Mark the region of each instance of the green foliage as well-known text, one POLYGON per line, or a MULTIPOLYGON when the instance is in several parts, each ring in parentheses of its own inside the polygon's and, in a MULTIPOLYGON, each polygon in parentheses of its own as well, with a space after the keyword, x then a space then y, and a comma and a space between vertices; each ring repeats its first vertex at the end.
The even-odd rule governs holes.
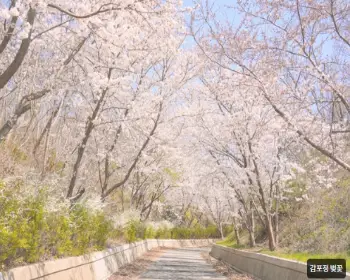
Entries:
MULTIPOLYGON (((239 231, 240 240, 240 244, 238 246, 234 230, 232 227, 232 231, 222 240, 217 241, 216 244, 217 244, 228 247, 238 249, 246 248, 250 248, 249 243, 249 234, 248 230, 241 228, 239 231)), ((255 233, 256 235, 256 242, 258 239, 259 229, 258 225, 257 225, 255 233)))
POLYGON ((70 218, 62 215, 57 215, 53 213, 49 213, 47 217, 47 223, 48 227, 45 238, 47 247, 46 250, 48 254, 53 256, 60 257, 67 255, 73 251, 73 243, 71 237, 73 234, 73 228, 71 227, 70 218))
POLYGON ((153 227, 151 226, 147 226, 145 230, 144 238, 147 239, 153 239, 155 238, 157 233, 153 227))
POLYGON ((21 197, 21 184, 15 184, 10 187, 0 182, 0 268, 2 269, 27 263, 37 262, 46 256, 60 257, 72 255, 80 255, 93 250, 100 250, 104 248, 108 237, 112 231, 112 226, 111 222, 107 220, 103 213, 90 210, 79 204, 71 210, 67 209, 61 209, 54 213, 46 211, 47 196, 45 191, 39 191, 36 195, 21 197))
POLYGON ((211 225, 205 228, 197 224, 196 226, 191 228, 183 227, 176 227, 171 230, 171 234, 172 238, 177 239, 192 239, 211 238, 217 238, 221 235, 217 227, 213 225, 211 225))
POLYGON ((156 231, 155 238, 160 239, 170 239, 172 238, 172 234, 171 229, 170 229, 165 226, 162 226, 156 231))
POLYGON ((126 227, 124 232, 124 236, 127 242, 130 242, 128 243, 134 242, 140 239, 143 239, 145 234, 145 228, 143 224, 138 220, 132 220, 130 221, 129 221, 126 227))
POLYGON ((136 240, 136 227, 134 222, 132 221, 130 221, 127 226, 125 233, 125 238, 127 242, 132 243, 130 242, 135 242, 136 240))
POLYGON ((179 180, 180 176, 180 174, 174 171, 169 168, 165 168, 164 171, 165 173, 169 175, 173 183, 179 180))
POLYGON ((220 240, 216 242, 216 244, 229 247, 234 246, 232 245, 236 244, 236 239, 234 235, 234 232, 230 232, 232 233, 228 234, 224 240, 220 240))
POLYGON ((0 190, 1 194, 0 199, 0 263, 8 264, 15 261, 20 262, 24 261, 35 262, 39 260, 44 251, 44 246, 40 243, 41 239, 41 234, 46 228, 44 213, 44 196, 41 194, 35 197, 31 197, 21 200, 21 201, 15 197, 15 193, 19 190, 19 185, 14 185, 12 190, 6 188, 4 184, 0 184, 0 190))
POLYGON ((290 215, 289 219, 282 220, 280 228, 280 246, 289 248, 292 252, 306 252, 318 254, 339 253, 346 254, 349 248, 350 226, 350 219, 348 214, 350 210, 350 190, 348 186, 348 176, 342 179, 338 179, 337 183, 333 188, 320 190, 309 191, 309 194, 313 201, 303 201, 290 215))
POLYGON ((81 205, 76 205, 70 213, 70 220, 75 222, 71 225, 73 225, 73 232, 72 236, 73 248, 72 255, 80 255, 85 253, 89 251, 89 249, 100 250, 104 248, 107 240, 113 228, 110 222, 106 218, 102 212, 98 212, 92 213, 88 209, 81 205))
POLYGON ((191 230, 192 229, 188 228, 177 227, 172 229, 172 238, 177 239, 186 239, 190 238, 191 234, 191 230))
POLYGON ((164 225, 156 229, 150 225, 146 225, 139 221, 131 220, 124 229, 124 237, 127 242, 133 242, 144 239, 154 239, 152 238, 161 239, 191 239, 214 238, 218 238, 220 235, 219 231, 213 224, 205 228, 199 225, 191 228, 185 227, 179 227, 169 228, 164 225))
POLYGON ((115 161, 111 161, 110 164, 110 166, 111 170, 115 170, 120 168, 120 167, 115 161))
POLYGON ((258 253, 275 256, 282 258, 288 259, 295 260, 306 263, 308 259, 336 259, 340 258, 342 259, 346 259, 346 265, 347 271, 350 271, 350 260, 346 255, 342 254, 334 254, 330 253, 324 254, 312 254, 305 252, 291 252, 277 251, 263 250, 258 253))
POLYGON ((232 225, 227 225, 223 227, 223 234, 225 237, 228 236, 232 234, 234 230, 234 226, 232 225))
POLYGON ((143 239, 151 238, 168 239, 173 238, 177 239, 216 238, 220 236, 218 229, 213 224, 205 228, 197 223, 194 227, 180 227, 170 228, 164 225, 156 229, 137 220, 131 220, 124 229, 114 229, 111 222, 106 217, 103 212, 90 209, 83 205, 78 204, 71 208, 62 206, 54 212, 48 211, 48 195, 45 190, 35 191, 30 196, 22 191, 27 189, 20 180, 10 185, 6 185, 0 181, 0 270, 20 265, 42 261, 50 257, 57 258, 84 254, 94 250, 104 250, 109 237, 114 238, 123 235, 127 242, 133 242, 143 239))
POLYGON ((209 237, 214 237, 212 238, 216 237, 216 238, 220 237, 220 233, 218 228, 214 225, 210 225, 206 228, 205 229, 204 234, 209 237))

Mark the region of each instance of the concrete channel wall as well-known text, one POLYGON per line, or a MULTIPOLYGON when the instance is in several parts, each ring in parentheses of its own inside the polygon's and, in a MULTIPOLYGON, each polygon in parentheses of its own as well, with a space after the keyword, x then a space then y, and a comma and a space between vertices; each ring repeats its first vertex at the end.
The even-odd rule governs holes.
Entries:
MULTIPOLYGON (((307 267, 306 263, 274 257, 257 253, 233 249, 218 245, 213 245, 210 255, 215 258, 223 261, 231 265, 238 270, 262 280, 305 280, 309 279, 307 276, 307 267)), ((350 280, 350 274, 348 272, 347 277, 342 279, 350 280)))
POLYGON ((208 246, 213 243, 213 239, 189 240, 160 240, 151 239, 143 241, 127 244, 103 251, 97 252, 82 256, 66 258, 15 268, 6 272, 0 272, 0 280, 104 280, 109 278, 113 273, 117 272, 120 267, 131 262, 149 250, 159 247, 179 248, 182 247, 193 247, 208 246))

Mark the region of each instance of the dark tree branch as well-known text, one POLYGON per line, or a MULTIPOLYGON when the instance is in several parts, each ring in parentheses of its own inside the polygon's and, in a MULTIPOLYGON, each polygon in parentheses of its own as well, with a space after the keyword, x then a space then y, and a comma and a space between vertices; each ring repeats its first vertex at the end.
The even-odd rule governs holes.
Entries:
POLYGON ((332 21, 333 24, 336 32, 340 39, 349 47, 350 47, 350 41, 343 36, 340 32, 340 30, 335 18, 334 9, 334 0, 332 0, 330 1, 331 5, 331 12, 330 14, 332 21))
POLYGON ((13 33, 15 29, 18 18, 19 17, 12 17, 11 22, 5 36, 2 41, 0 45, 0 54, 5 50, 8 44, 12 37, 13 33))
POLYGON ((143 151, 145 150, 149 143, 151 138, 154 134, 158 126, 161 114, 163 108, 162 101, 159 105, 159 109, 157 117, 154 123, 153 127, 139 151, 134 160, 123 179, 119 182, 110 187, 110 188, 103 193, 101 195, 101 199, 103 200, 108 196, 114 191, 125 184, 129 178, 132 172, 136 166, 138 162, 139 161, 143 151))
POLYGON ((11 130, 17 123, 18 119, 25 113, 29 110, 31 109, 31 102, 42 97, 47 93, 51 91, 47 89, 41 91, 24 96, 19 103, 16 108, 14 113, 11 117, 0 129, 0 142, 6 139, 6 138, 8 134, 11 130))
MULTIPOLYGON (((85 130, 85 134, 78 148, 78 155, 73 168, 73 172, 69 185, 67 194, 66 198, 71 199, 73 195, 74 187, 75 189, 76 182, 83 157, 86 147, 86 145, 94 128, 94 121, 97 117, 100 110, 102 104, 107 93, 109 88, 107 86, 102 92, 101 96, 98 101, 91 116, 88 118, 85 130)), ((108 79, 111 79, 112 69, 109 69, 108 74, 108 79)))
POLYGON ((114 6, 110 7, 107 7, 112 5, 112 3, 108 4, 105 4, 101 5, 99 9, 89 14, 83 15, 76 15, 54 4, 48 4, 48 7, 55 9, 65 14, 74 18, 81 19, 89 18, 90 17, 103 13, 110 11, 115 11, 125 9, 130 9, 131 7, 131 5, 126 6, 128 7, 123 8, 118 6, 119 7, 114 6))
MULTIPOLYGON (((13 76, 18 70, 22 63, 28 51, 31 40, 31 38, 32 30, 31 30, 28 36, 28 38, 22 40, 21 46, 20 47, 14 59, 10 65, 8 67, 0 76, 0 89, 4 88, 5 86, 13 76)), ((30 8, 27 15, 27 21, 32 27, 35 19, 36 13, 34 9, 30 8)))

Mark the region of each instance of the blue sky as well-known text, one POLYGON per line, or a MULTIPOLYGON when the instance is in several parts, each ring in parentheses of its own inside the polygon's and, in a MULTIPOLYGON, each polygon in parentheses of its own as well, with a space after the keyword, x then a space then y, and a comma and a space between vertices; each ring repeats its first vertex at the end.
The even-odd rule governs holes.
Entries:
MULTIPOLYGON (((235 12, 233 8, 228 8, 236 5, 236 0, 208 0, 210 6, 213 2, 214 4, 216 15, 216 19, 223 22, 227 20, 234 26, 235 24, 239 23, 239 15, 235 12)), ((323 48, 323 55, 331 55, 334 51, 333 47, 334 48, 332 40, 330 40, 323 48)), ((183 6, 188 7, 190 6, 194 6, 193 2, 198 2, 202 3, 202 2, 206 3, 206 0, 199 0, 195 1, 191 0, 183 0, 183 6)), ((188 42, 191 42, 190 45, 193 43, 190 39, 188 42)))
MULTIPOLYGON (((227 5, 234 5, 232 4, 236 2, 233 0, 215 0, 217 1, 212 0, 208 2, 212 3, 215 2, 215 4, 219 7, 224 8, 226 4, 227 5)), ((184 7, 185 6, 193 6, 193 1, 191 0, 183 0, 184 7)))
MULTIPOLYGON (((233 6, 236 4, 236 0, 208 0, 210 7, 214 2, 214 10, 216 14, 216 19, 223 22, 227 21, 234 25, 234 23, 238 23, 239 21, 237 18, 237 13, 231 8, 229 8, 229 6, 233 6)), ((183 0, 183 6, 186 7, 191 7, 195 6, 194 2, 204 3, 207 1, 205 0, 199 0, 195 1, 191 0, 183 0)), ((193 46, 194 42, 190 37, 187 37, 187 38, 183 47, 185 48, 193 46)))
MULTIPOLYGON (((217 10, 217 15, 219 19, 224 19, 228 18, 230 20, 234 18, 236 16, 233 10, 234 9, 229 9, 228 6, 232 6, 235 5, 236 1, 234 0, 209 0, 209 4, 215 3, 214 4, 216 12, 217 10)), ((195 1, 191 0, 183 0, 183 5, 186 7, 190 6, 194 6, 193 2, 195 1)), ((199 2, 205 2, 205 0, 199 0, 199 2)))

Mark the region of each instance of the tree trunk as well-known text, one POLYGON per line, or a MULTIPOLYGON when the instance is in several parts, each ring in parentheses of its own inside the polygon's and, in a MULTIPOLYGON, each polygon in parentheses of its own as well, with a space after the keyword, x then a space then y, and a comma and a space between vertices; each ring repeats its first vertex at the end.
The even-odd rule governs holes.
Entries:
POLYGON ((224 238, 222 224, 220 221, 220 227, 219 228, 222 241, 224 238))
POLYGON ((280 196, 280 190, 278 184, 276 187, 276 201, 275 218, 275 242, 277 248, 279 244, 279 214, 280 196))
POLYGON ((255 242, 255 225, 254 214, 253 203, 251 199, 250 204, 250 210, 249 217, 248 217, 250 225, 249 236, 250 242, 249 240, 250 246, 251 247, 255 247, 256 243, 255 242))
POLYGON ((269 248, 272 252, 273 251, 276 249, 276 245, 275 240, 273 227, 272 223, 271 214, 269 210, 268 206, 265 199, 264 193, 262 188, 260 186, 259 191, 259 192, 261 196, 260 202, 265 214, 265 222, 269 240, 269 248))
MULTIPOLYGON (((11 22, 5 36, 4 36, 3 40, 0 45, 0 54, 5 50, 9 42, 10 41, 15 29, 18 18, 19 17, 12 17, 11 22)), ((11 1, 11 5, 10 5, 9 9, 16 5, 16 1, 11 1)))
MULTIPOLYGON (((17 123, 18 120, 21 116, 32 108, 32 102, 43 97, 47 93, 51 91, 50 89, 46 89, 33 93, 24 96, 16 107, 14 114, 10 117, 0 129, 0 142, 6 139, 6 138, 10 132, 17 123)), ((30 38, 24 39, 20 48, 13 62, 9 67, 0 77, 0 89, 4 87, 14 74, 15 74, 22 62, 29 46, 30 38), (26 50, 22 49, 23 45, 26 50)), ((65 62, 64 65, 66 65, 72 60, 74 56, 80 49, 83 46, 80 44, 77 49, 71 54, 65 62)), ((30 20, 34 21, 35 14, 35 10, 31 9, 28 13, 28 22, 32 24, 30 20)), ((83 42, 87 41, 85 39, 83 42)))
POLYGON ((253 201, 253 205, 257 215, 258 215, 258 219, 263 227, 266 229, 266 225, 265 220, 261 214, 254 200, 253 201))
POLYGON ((123 213, 125 209, 124 202, 124 187, 122 187, 121 190, 121 201, 122 207, 122 211, 123 213))
MULTIPOLYGON (((259 200, 265 214, 266 229, 267 229, 269 241, 269 249, 273 252, 276 248, 273 227, 272 223, 271 216, 270 208, 265 198, 265 196, 263 188, 260 179, 260 175, 259 171, 258 166, 255 160, 253 158, 254 169, 256 176, 259 189, 258 189, 260 196, 259 200)), ((252 151, 251 144, 249 144, 250 151, 252 151)))
POLYGON ((276 244, 274 236, 273 225, 272 227, 272 222, 271 218, 269 214, 267 214, 266 217, 266 222, 268 234, 269 242, 269 247, 270 251, 274 251, 276 248, 276 244))
POLYGON ((35 156, 38 149, 45 134, 49 134, 50 132, 53 121, 56 117, 63 102, 62 100, 60 104, 55 110, 54 110, 49 119, 47 123, 38 140, 37 140, 33 149, 33 155, 35 156))
MULTIPOLYGON (((87 124, 86 123, 85 133, 81 143, 79 145, 78 151, 78 155, 73 168, 73 172, 69 185, 66 198, 71 199, 73 195, 73 193, 76 183, 76 181, 78 177, 78 173, 80 169, 81 164, 87 143, 94 128, 94 121, 97 117, 105 97, 108 91, 108 86, 107 88, 103 90, 100 98, 97 103, 91 116, 92 117, 88 117, 87 124)), ((108 72, 108 79, 111 79, 112 69, 110 68, 108 72)))
POLYGON ((236 219, 234 216, 233 220, 234 224, 233 223, 235 236, 236 238, 236 242, 238 246, 241 244, 240 240, 239 227, 236 219))

